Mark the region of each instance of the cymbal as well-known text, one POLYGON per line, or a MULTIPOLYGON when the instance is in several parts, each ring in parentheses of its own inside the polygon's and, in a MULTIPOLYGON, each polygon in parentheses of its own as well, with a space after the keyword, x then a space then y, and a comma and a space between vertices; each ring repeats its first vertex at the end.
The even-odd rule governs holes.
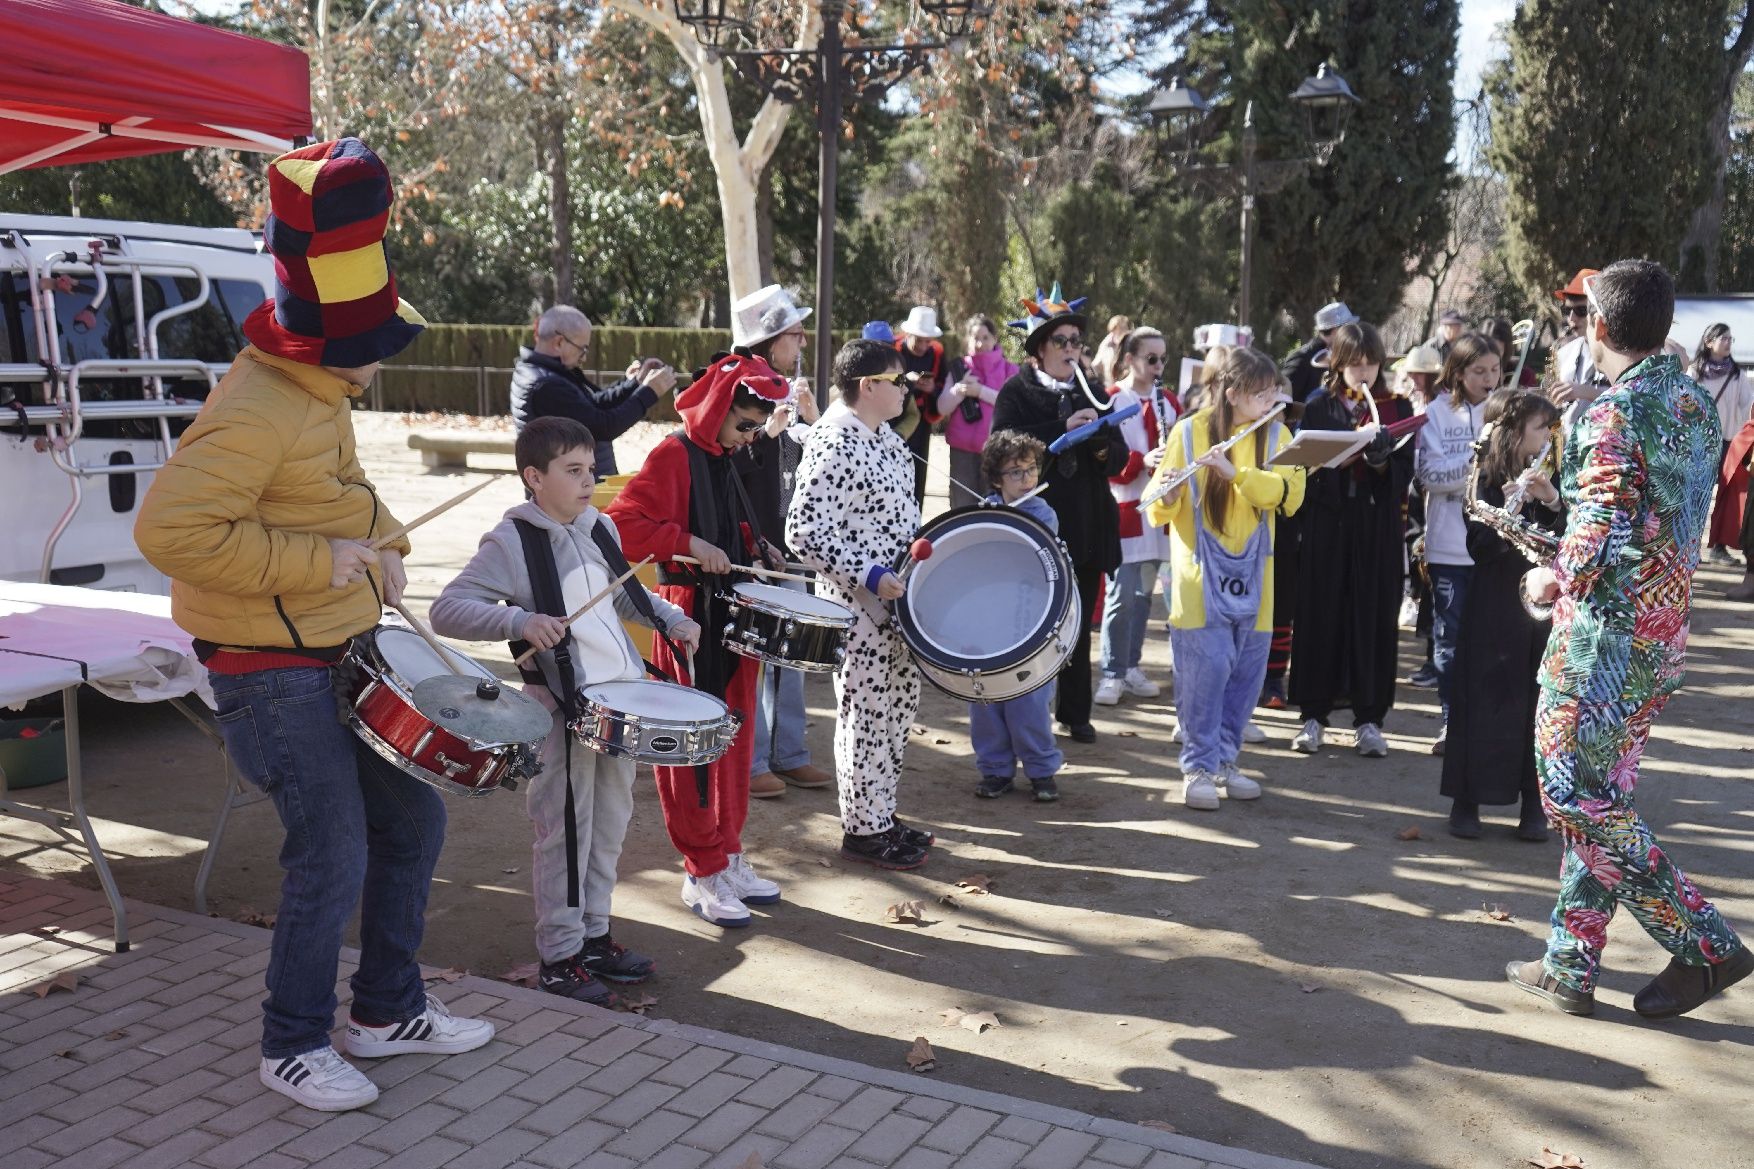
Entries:
POLYGON ((552 715, 544 706, 521 692, 508 689, 497 682, 473 676, 442 674, 427 679, 414 686, 413 694, 414 704, 421 714, 451 733, 482 743, 529 743, 544 740, 552 726, 552 715))

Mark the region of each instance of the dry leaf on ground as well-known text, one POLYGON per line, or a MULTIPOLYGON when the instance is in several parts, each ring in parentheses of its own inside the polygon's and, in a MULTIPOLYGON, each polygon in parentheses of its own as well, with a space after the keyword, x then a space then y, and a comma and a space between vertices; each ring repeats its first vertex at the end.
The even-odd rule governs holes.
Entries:
POLYGON ((910 728, 910 733, 914 735, 923 736, 929 733, 929 729, 923 725, 915 723, 910 728))
POLYGON ((421 970, 421 976, 424 981, 441 981, 445 983, 454 983, 467 975, 467 971, 451 968, 440 969, 422 965, 421 970))
POLYGON ((938 899, 938 904, 953 909, 959 907, 954 894, 943 894, 938 899))
POLYGON ((1299 987, 1300 991, 1307 994, 1316 992, 1323 988, 1318 984, 1306 982, 1300 982, 1299 987))
POLYGON ((77 974, 71 971, 62 971, 54 976, 29 988, 39 999, 44 998, 55 991, 60 990, 71 992, 77 989, 79 982, 79 978, 77 974))
POLYGON ((499 980, 532 988, 536 988, 539 974, 539 968, 537 963, 528 963, 511 968, 498 976, 499 980))
POLYGON ((1402 829, 1396 833, 1396 839, 1403 841, 1409 841, 1418 840, 1422 838, 1421 830, 1418 826, 1414 825, 1402 829))
POLYGON ((47 937, 52 937, 62 932, 62 927, 53 925, 46 925, 35 928, 32 932, 39 935, 47 937))
POLYGON ((985 874, 974 874, 956 881, 957 887, 974 894, 985 894, 990 893, 990 878, 985 874))
POLYGON ((1121 730, 1116 732, 1117 737, 1138 737, 1138 732, 1130 730, 1121 730))
POLYGON ((935 737, 932 742, 936 745, 947 745, 951 743, 951 740, 947 738, 935 737))
POLYGON ((816 863, 825 868, 832 868, 832 862, 825 858, 818 858, 816 863))
POLYGON ((653 1007, 657 1006, 660 1000, 656 997, 642 993, 622 1000, 621 1005, 625 1011, 643 1016, 653 1007))
POLYGON ((926 1037, 918 1035, 905 1058, 908 1065, 914 1072, 927 1072, 936 1069, 936 1057, 926 1037))
POLYGON ((959 1021, 959 1026, 978 1034, 983 1033, 985 1029, 999 1027, 999 1021, 993 1012, 982 1012, 963 1016, 959 1021))
POLYGON ((507 868, 502 868, 501 873, 507 875, 513 875, 519 873, 519 868, 515 867, 511 867, 507 868))
POLYGON ((1153 1120, 1140 1121, 1140 1126, 1146 1128, 1171 1133, 1177 1133, 1180 1131, 1175 1126, 1165 1121, 1153 1120))
POLYGON ((1567 1153, 1558 1153, 1543 1145, 1540 1157, 1526 1159, 1527 1163, 1540 1169, 1585 1169, 1585 1164, 1581 1156, 1567 1153))
POLYGON ((1504 906, 1497 904, 1482 904, 1482 911, 1492 920, 1502 922, 1509 922, 1514 920, 1513 916, 1504 906))
POLYGON ((264 914, 250 907, 245 907, 239 911, 237 919, 240 923, 270 929, 274 927, 277 914, 264 914))
POLYGON ((945 1026, 955 1026, 967 1012, 959 1006, 952 1006, 938 1012, 945 1026))
POLYGON ((911 900, 889 905, 885 911, 885 920, 891 923, 907 923, 924 924, 925 903, 921 900, 911 900))
POLYGON ((127 1033, 126 1029, 120 1029, 105 1033, 103 1039, 110 1041, 116 1041, 126 1037, 127 1033))
POLYGON ((764 1164, 759 1151, 751 1151, 745 1160, 739 1163, 736 1169, 765 1169, 764 1164))

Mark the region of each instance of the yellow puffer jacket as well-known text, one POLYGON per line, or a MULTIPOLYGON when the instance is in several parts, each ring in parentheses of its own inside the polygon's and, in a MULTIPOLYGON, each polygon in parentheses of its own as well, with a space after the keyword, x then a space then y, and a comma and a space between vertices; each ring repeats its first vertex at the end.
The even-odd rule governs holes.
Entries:
MULTIPOLYGON (((381 613, 381 578, 376 570, 348 589, 331 589, 332 560, 327 538, 364 540, 400 526, 380 502, 357 461, 350 402, 362 389, 320 368, 278 358, 251 347, 242 352, 183 436, 173 457, 153 478, 135 527, 135 538, 146 559, 173 579, 172 610, 177 624, 196 638, 235 648, 331 648, 378 625, 381 613)), ((406 554, 409 544, 403 538, 390 546, 406 554)))

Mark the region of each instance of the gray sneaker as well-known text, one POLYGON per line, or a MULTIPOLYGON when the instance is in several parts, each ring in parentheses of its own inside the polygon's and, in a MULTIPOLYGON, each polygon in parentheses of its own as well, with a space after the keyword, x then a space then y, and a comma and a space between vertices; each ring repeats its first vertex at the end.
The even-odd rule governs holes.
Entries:
POLYGON ((1315 719, 1310 719, 1304 723, 1303 728, 1292 738, 1290 746, 1293 751, 1306 754, 1317 754, 1323 746, 1324 727, 1321 722, 1315 719))
POLYGON ((1359 755, 1368 758, 1383 758, 1388 754, 1388 748, 1380 728, 1375 723, 1363 723, 1355 729, 1356 749, 1359 755))

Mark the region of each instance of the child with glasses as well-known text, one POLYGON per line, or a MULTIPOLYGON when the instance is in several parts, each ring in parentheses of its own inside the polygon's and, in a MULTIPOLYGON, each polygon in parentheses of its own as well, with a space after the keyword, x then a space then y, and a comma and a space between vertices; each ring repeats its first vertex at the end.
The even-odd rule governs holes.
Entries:
POLYGON ((1129 450, 1124 464, 1112 470, 1108 482, 1119 509, 1121 564, 1107 580, 1101 635, 1101 677, 1092 699, 1096 704, 1113 706, 1125 694, 1148 699, 1160 695, 1160 687, 1145 676, 1140 663, 1155 581, 1169 554, 1167 530, 1144 523, 1140 502, 1146 483, 1163 456, 1163 438, 1181 415, 1180 401, 1158 384, 1166 357, 1166 342, 1157 328, 1141 327, 1128 333, 1117 350, 1120 379, 1108 392, 1116 411, 1138 405, 1141 412, 1117 426, 1129 450))
MULTIPOLYGON (((1055 741, 1050 710, 1055 687, 1047 684, 1025 695, 998 703, 969 703, 971 737, 980 776, 975 795, 992 800, 1013 790, 1016 766, 1020 760, 1036 801, 1049 802, 1059 799, 1056 777, 1064 758, 1055 741)), ((983 473, 998 488, 985 502, 1014 506, 1058 535, 1058 515, 1039 497, 1021 499, 1036 488, 1047 449, 1039 439, 1010 430, 991 433, 982 451, 983 473)))

